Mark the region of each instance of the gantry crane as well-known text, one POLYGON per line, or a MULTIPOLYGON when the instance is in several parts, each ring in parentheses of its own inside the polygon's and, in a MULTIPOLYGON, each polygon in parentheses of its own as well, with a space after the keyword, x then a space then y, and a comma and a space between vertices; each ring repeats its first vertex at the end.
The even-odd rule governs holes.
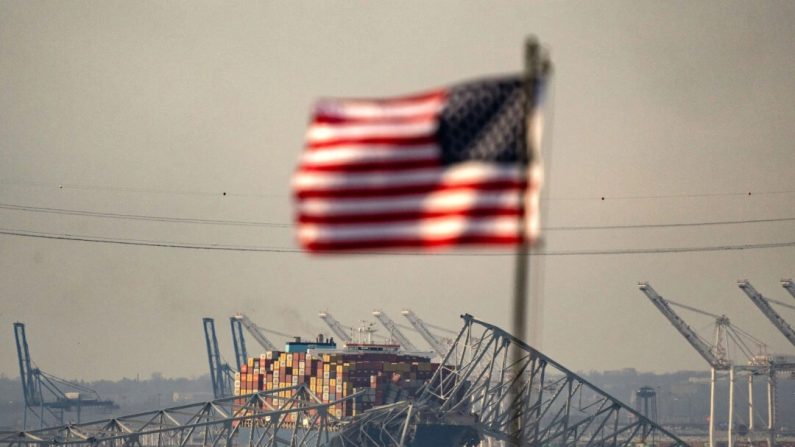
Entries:
POLYGON ((792 279, 786 279, 781 281, 781 285, 795 298, 795 284, 792 279))
POLYGON ((31 359, 24 324, 19 322, 13 324, 20 371, 20 376, 25 406, 23 421, 23 428, 27 427, 28 412, 38 419, 40 428, 52 420, 64 424, 64 412, 75 410, 78 424, 80 422, 82 409, 86 407, 94 407, 108 409, 119 408, 112 400, 104 400, 93 390, 81 385, 51 375, 34 366, 31 359))
POLYGON ((342 342, 349 343, 352 341, 352 336, 347 332, 345 330, 341 323, 334 318, 329 312, 325 311, 319 313, 319 317, 325 322, 334 333, 342 342))
POLYGON ((419 352, 418 348, 414 345, 411 342, 400 330, 395 322, 390 318, 381 310, 374 310, 372 313, 387 330, 394 339, 402 346, 404 350, 411 352, 419 352))
POLYGON ((444 343, 430 332, 423 321, 412 311, 408 309, 404 309, 401 313, 410 323, 431 347, 438 356, 443 357, 447 354, 448 348, 444 343))
POLYGON ((231 396, 233 393, 233 388, 234 372, 230 366, 221 359, 220 351, 218 345, 213 318, 205 317, 203 321, 205 339, 208 357, 211 383, 213 388, 213 392, 216 399, 231 396))
MULTIPOLYGON (((716 315, 687 305, 679 304, 663 298, 647 283, 639 283, 638 287, 661 312, 677 330, 706 361, 711 366, 710 395, 709 446, 714 446, 715 387, 717 371, 728 371, 730 384, 729 389, 729 420, 728 441, 731 446, 732 441, 734 373, 736 368, 750 372, 749 377, 749 415, 752 410, 752 376, 762 370, 773 376, 768 356, 756 354, 743 342, 743 338, 751 339, 756 344, 759 351, 763 352, 767 349, 764 344, 749 334, 733 326, 726 315, 716 315), (684 322, 671 307, 671 304, 715 319, 715 342, 711 345, 697 334, 691 327, 684 322), (749 361, 751 365, 736 367, 728 356, 728 343, 729 339, 733 340, 749 361)), ((774 380, 768 380, 768 407, 769 435, 772 439, 774 435, 775 408, 772 403, 775 392, 775 385, 774 380)), ((750 415, 749 428, 753 429, 753 415, 750 415)))
POLYGON ((795 347, 795 331, 773 308, 769 303, 772 302, 791 308, 788 304, 776 301, 765 297, 761 294, 746 280, 741 280, 737 282, 738 286, 751 300, 759 309, 784 336, 795 347))
POLYGON ((246 315, 242 314, 238 314, 230 318, 239 320, 242 324, 261 346, 267 351, 275 351, 279 349, 261 332, 259 327, 250 320, 246 315))

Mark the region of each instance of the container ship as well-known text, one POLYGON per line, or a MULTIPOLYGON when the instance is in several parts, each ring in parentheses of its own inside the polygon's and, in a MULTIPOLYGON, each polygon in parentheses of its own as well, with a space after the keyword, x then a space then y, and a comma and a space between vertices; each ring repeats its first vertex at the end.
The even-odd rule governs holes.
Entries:
MULTIPOLYGON (((250 357, 235 375, 234 390, 235 395, 243 395, 255 392, 306 384, 310 390, 326 404, 358 392, 363 391, 362 397, 336 404, 330 410, 331 414, 339 418, 357 415, 375 406, 391 403, 413 397, 424 383, 432 377, 439 364, 431 362, 432 353, 400 352, 399 345, 392 343, 374 343, 370 340, 343 344, 340 348, 333 340, 320 335, 313 341, 303 341, 299 338, 286 344, 284 351, 265 352, 258 357, 250 357)), ((286 390, 280 398, 291 398, 295 390, 286 390)))

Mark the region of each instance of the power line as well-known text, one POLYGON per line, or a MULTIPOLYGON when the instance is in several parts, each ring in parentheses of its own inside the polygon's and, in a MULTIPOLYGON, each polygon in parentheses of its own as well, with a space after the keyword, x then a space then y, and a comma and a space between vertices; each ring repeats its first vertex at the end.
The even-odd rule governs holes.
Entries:
POLYGON ((141 246, 206 250, 211 250, 261 252, 300 252, 300 250, 292 248, 239 246, 222 244, 200 244, 177 242, 115 238, 108 238, 96 236, 89 236, 35 232, 23 230, 7 229, 0 229, 0 234, 14 236, 38 238, 87 242, 106 243, 111 244, 141 246))
POLYGON ((769 223, 795 221, 795 217, 786 217, 784 218, 750 219, 695 222, 673 223, 651 224, 606 225, 602 226, 555 226, 543 228, 546 231, 561 231, 584 230, 632 229, 667 228, 727 225, 744 224, 769 223))
MULTIPOLYGON (((125 213, 112 213, 58 208, 38 207, 23 205, 0 203, 0 209, 5 209, 18 211, 103 218, 134 220, 199 224, 285 228, 291 228, 293 224, 258 221, 244 221, 213 219, 190 218, 129 214, 125 213)), ((667 228, 746 224, 770 223, 795 221, 795 217, 776 218, 735 220, 649 224, 566 226, 552 226, 544 228, 544 231, 574 231, 597 230, 667 228)))
POLYGON ((271 197, 283 197, 286 195, 276 194, 240 193, 221 191, 178 190, 168 189, 141 188, 83 184, 68 184, 30 181, 8 180, 0 180, 0 184, 46 188, 57 189, 62 190, 66 189, 83 190, 93 190, 128 193, 161 194, 204 196, 225 196, 248 197, 258 197, 262 198, 271 197))
POLYGON ((103 218, 168 222, 220 225, 251 226, 266 227, 287 228, 291 227, 291 224, 283 223, 224 220, 174 217, 144 215, 113 213, 68 209, 38 207, 0 203, 0 209, 5 209, 30 212, 94 217, 103 218))
MULTIPOLYGON (((145 188, 121 187, 100 185, 80 184, 67 184, 31 181, 11 180, 0 180, 0 184, 39 187, 57 189, 94 190, 129 193, 162 194, 208 196, 257 197, 261 198, 284 197, 292 197, 288 194, 239 193, 222 191, 180 190, 145 188)), ((558 197, 542 198, 541 201, 599 201, 622 200, 649 200, 662 199, 724 197, 744 197, 795 194, 795 190, 781 190, 777 191, 744 191, 709 193, 656 194, 642 195, 601 195, 574 197, 558 197)))
POLYGON ((795 194, 795 190, 781 190, 779 191, 752 191, 736 192, 714 193, 693 193, 645 195, 623 195, 609 196, 611 195, 597 196, 569 197, 559 197, 548 199, 555 201, 600 200, 598 201, 619 200, 636 200, 659 199, 690 198, 723 197, 750 197, 754 196, 795 194))
MULTIPOLYGON (((205 250, 249 252, 296 253, 304 253, 301 249, 290 247, 278 247, 246 246, 219 244, 203 244, 179 242, 110 238, 91 236, 34 232, 30 231, 0 228, 0 234, 11 236, 76 241, 124 245, 205 250)), ((795 241, 772 243, 681 247, 599 250, 546 251, 531 251, 525 254, 531 256, 569 256, 653 254, 727 251, 795 247, 795 241)), ((475 257, 480 256, 514 256, 516 252, 471 252, 467 253, 453 252, 415 252, 401 251, 389 252, 367 251, 356 252, 352 251, 343 254, 395 255, 412 256, 434 256, 438 257, 453 256, 475 257)))

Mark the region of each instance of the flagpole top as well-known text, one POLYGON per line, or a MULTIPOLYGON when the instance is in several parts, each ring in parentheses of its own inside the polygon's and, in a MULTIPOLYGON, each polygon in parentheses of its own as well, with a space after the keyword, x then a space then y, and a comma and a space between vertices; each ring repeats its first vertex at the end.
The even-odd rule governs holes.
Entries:
POLYGON ((525 68, 527 76, 533 78, 543 78, 551 72, 552 67, 551 60, 549 56, 549 51, 541 45, 538 39, 535 35, 529 35, 525 40, 525 68))

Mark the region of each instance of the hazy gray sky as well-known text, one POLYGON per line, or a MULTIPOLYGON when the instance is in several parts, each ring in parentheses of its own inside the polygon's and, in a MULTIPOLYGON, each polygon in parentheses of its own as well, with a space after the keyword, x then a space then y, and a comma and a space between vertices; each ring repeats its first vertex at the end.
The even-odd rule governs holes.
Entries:
MULTIPOLYGON (((145 2, 111 1, 4 1, 0 1, 0 204, 137 215, 271 223, 267 226, 218 225, 51 214, 0 208, 0 229, 101 238, 295 249, 289 180, 301 151, 310 104, 318 96, 381 96, 416 92, 475 77, 521 70, 523 38, 534 33, 549 47, 555 67, 553 95, 547 119, 554 122, 547 142, 547 225, 554 227, 686 223, 795 217, 795 29, 795 5, 791 2, 678 1, 528 2, 421 1, 145 2)), ((201 317, 215 316, 222 350, 232 362, 228 317, 241 310, 262 326, 307 336, 323 328, 316 312, 327 309, 348 325, 369 317, 375 307, 395 317, 407 306, 427 321, 455 329, 465 311, 508 329, 514 257, 504 250, 453 252, 456 256, 383 256, 316 258, 291 251, 240 252, 148 247, 0 235, 0 374, 18 376, 12 322, 26 322, 32 357, 41 368, 60 377, 89 379, 146 376, 157 370, 168 376, 193 376, 207 372, 201 317)), ((795 248, 644 254, 560 255, 572 251, 727 246, 795 242, 795 222, 665 228, 546 231, 548 256, 532 258, 543 271, 543 351, 571 368, 581 370, 632 367, 642 370, 706 369, 703 362, 636 288, 636 281, 648 279, 664 297, 730 316, 736 324, 768 342, 773 352, 795 353, 734 284, 745 277, 769 297, 794 302, 779 285, 780 278, 795 276, 795 248)), ((709 334, 710 319, 682 312, 695 328, 709 334)), ((784 309, 781 314, 795 324, 795 312, 784 309)))

